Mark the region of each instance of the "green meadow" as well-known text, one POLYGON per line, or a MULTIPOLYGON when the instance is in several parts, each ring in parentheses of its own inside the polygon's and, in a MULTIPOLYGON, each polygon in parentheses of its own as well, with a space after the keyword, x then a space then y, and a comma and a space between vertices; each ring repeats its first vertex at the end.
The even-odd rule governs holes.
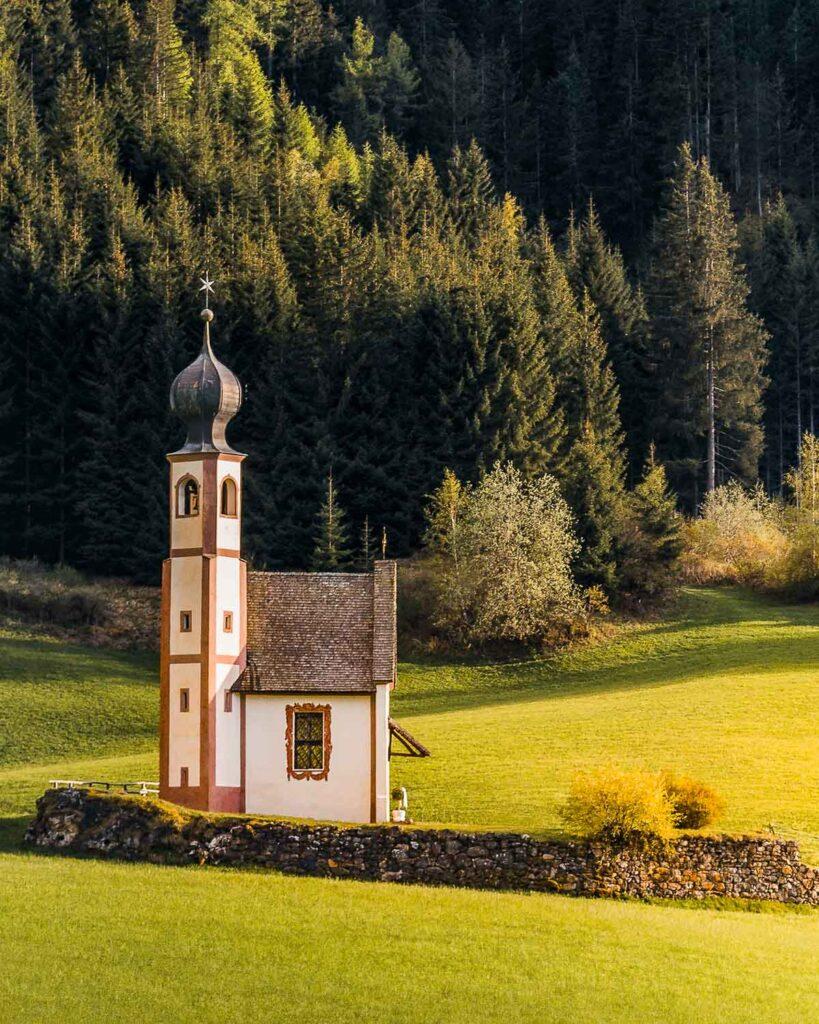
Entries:
MULTIPOLYGON (((255 872, 105 863, 31 854, 20 849, 21 833, 48 778, 156 778, 157 669, 153 658, 88 649, 12 631, 0 636, 0 1018, 10 1022, 199 1022, 488 1021, 589 1022, 798 1022, 819 1018, 819 913, 759 905, 654 905, 291 878, 255 872)), ((395 759, 393 781, 407 786, 416 820, 559 834, 559 806, 575 770, 606 764, 677 770, 704 779, 722 792, 728 807, 721 827, 729 831, 773 831, 800 841, 805 859, 819 864, 819 674, 819 611, 809 607, 783 607, 731 589, 689 590, 664 620, 613 628, 610 639, 556 657, 511 663, 414 661, 402 664, 392 713, 433 751, 430 760, 395 759)))

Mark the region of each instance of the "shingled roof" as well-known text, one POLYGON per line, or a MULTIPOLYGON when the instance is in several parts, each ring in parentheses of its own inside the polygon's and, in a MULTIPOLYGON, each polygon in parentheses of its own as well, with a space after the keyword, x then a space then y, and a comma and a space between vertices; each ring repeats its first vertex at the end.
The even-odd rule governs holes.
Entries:
POLYGON ((373 692, 377 682, 394 682, 396 670, 396 567, 393 561, 376 561, 373 573, 316 573, 252 572, 248 574, 247 597, 247 667, 232 688, 235 692, 250 693, 338 693, 373 692))

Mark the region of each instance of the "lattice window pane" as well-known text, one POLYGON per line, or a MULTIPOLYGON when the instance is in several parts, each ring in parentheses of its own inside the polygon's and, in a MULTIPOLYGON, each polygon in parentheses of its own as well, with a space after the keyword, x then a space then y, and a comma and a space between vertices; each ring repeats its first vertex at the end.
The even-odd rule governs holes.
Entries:
POLYGON ((297 712, 295 716, 294 757, 294 768, 301 770, 319 770, 323 769, 324 753, 324 717, 322 713, 308 712, 297 712))
POLYGON ((297 712, 295 716, 295 736, 297 740, 321 740, 323 733, 323 714, 319 712, 297 712))

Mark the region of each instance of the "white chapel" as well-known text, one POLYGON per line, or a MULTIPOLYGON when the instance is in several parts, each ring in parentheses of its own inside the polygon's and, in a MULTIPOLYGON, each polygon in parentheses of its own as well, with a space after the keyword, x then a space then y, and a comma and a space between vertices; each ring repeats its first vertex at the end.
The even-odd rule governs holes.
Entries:
MULTIPOLYGON (((404 755, 426 756, 427 750, 390 719, 390 695, 396 683, 396 564, 378 560, 369 573, 249 572, 241 553, 243 455, 231 449, 225 430, 243 401, 239 379, 214 356, 209 332, 214 313, 205 304, 203 348, 195 360, 176 377, 171 389, 171 408, 188 430, 184 445, 170 455, 170 551, 162 569, 160 763, 160 796, 191 808, 355 822, 384 822, 390 818, 390 756, 394 739, 404 755)), ((203 281, 206 298, 212 282, 203 281)))

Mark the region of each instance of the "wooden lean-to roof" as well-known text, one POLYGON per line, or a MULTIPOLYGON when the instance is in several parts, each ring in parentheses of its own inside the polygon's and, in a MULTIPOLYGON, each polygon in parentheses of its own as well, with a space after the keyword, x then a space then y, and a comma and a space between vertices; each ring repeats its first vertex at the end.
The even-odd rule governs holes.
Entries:
POLYGON ((378 682, 394 683, 396 672, 396 567, 393 561, 376 561, 373 573, 249 573, 247 591, 247 667, 232 689, 245 693, 371 693, 378 682))

